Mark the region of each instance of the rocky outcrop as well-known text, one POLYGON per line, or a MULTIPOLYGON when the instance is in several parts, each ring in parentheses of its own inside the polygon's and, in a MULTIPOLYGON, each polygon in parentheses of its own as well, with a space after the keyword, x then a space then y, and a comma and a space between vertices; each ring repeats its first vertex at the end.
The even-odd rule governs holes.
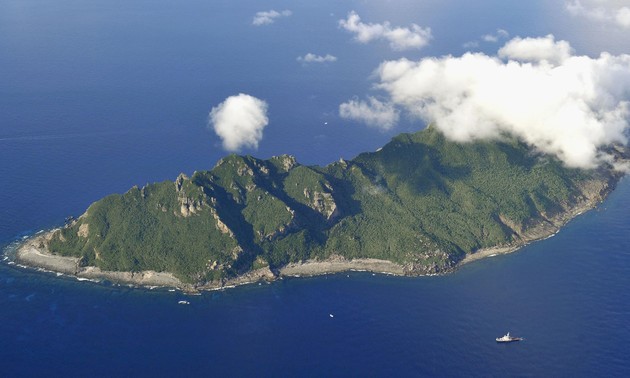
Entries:
MULTIPOLYGON (((171 273, 150 271, 134 272, 122 272, 104 271, 94 266, 81 267, 79 258, 54 255, 48 252, 47 243, 58 230, 54 230, 27 240, 17 251, 16 259, 18 263, 75 276, 82 279, 107 280, 129 285, 177 287, 185 291, 210 290, 262 281, 272 281, 281 276, 309 276, 353 270, 412 276, 439 274, 449 272, 458 266, 481 258, 514 251, 530 242, 548 237, 557 232, 561 226, 578 215, 594 207, 606 197, 614 188, 620 175, 614 174, 605 179, 586 181, 580 187, 581 193, 573 204, 566 203, 566 209, 526 227, 519 225, 505 217, 500 217, 502 222, 518 234, 513 243, 480 250, 468 255, 462 261, 456 261, 447 253, 439 250, 416 256, 417 261, 400 264, 385 260, 365 258, 357 259, 348 259, 339 255, 333 255, 323 260, 314 259, 296 263, 290 263, 282 267, 275 273, 267 266, 252 270, 236 277, 196 285, 184 284, 171 273)), ((210 259, 205 268, 209 271, 217 271, 231 267, 210 259)), ((232 236, 231 231, 216 215, 217 225, 232 236)), ((236 247, 232 254, 235 261, 243 251, 242 248, 236 247)), ((84 222, 83 235, 88 233, 88 225, 84 222)), ((283 230, 281 228, 274 237, 278 237, 283 230)), ((310 197, 315 198, 315 194, 311 192, 310 197)))
POLYGON ((210 212, 213 218, 215 219, 217 228, 221 233, 229 235, 230 237, 234 237, 234 233, 233 232, 221 219, 217 213, 214 208, 210 208, 210 212))
POLYGON ((299 229, 298 225, 296 220, 295 211, 287 206, 286 209, 291 215, 291 220, 274 231, 264 236, 264 239, 271 241, 275 240, 281 237, 285 236, 291 232, 299 229))
POLYGON ((321 214, 328 222, 335 220, 339 215, 338 207, 332 194, 333 188, 327 183, 325 187, 329 192, 319 191, 312 191, 305 187, 303 192, 305 199, 309 200, 309 207, 321 214))
POLYGON ((48 241, 24 249, 19 258, 33 265, 74 274, 110 277, 126 282, 149 282, 156 273, 109 273, 81 265, 91 264, 106 267, 169 270, 186 282, 224 284, 229 277, 239 284, 256 279, 271 279, 270 271, 296 272, 303 268, 310 272, 330 272, 351 269, 382 271, 405 275, 426 275, 451 271, 459 264, 489 253, 506 253, 532 241, 551 236, 570 219, 596 205, 613 189, 620 176, 608 165, 600 170, 580 171, 564 167, 558 160, 535 157, 523 143, 484 142, 455 146, 432 130, 412 135, 401 135, 377 153, 365 153, 352 160, 319 167, 300 166, 291 155, 284 155, 267 160, 233 155, 225 158, 211 171, 197 172, 190 178, 181 173, 174 182, 155 183, 98 201, 78 220, 71 220, 48 241), (45 250, 82 259, 49 255, 45 250), (474 250, 480 246, 493 246, 488 249, 474 250))
POLYGON ((192 186, 189 179, 186 175, 182 173, 177 178, 175 181, 175 185, 176 191, 178 197, 179 209, 179 214, 175 213, 176 215, 180 215, 184 217, 188 217, 196 214, 201 212, 205 204, 199 197, 204 195, 201 187, 196 187, 197 191, 197 198, 192 197, 187 195, 185 188, 185 184, 188 184, 188 186, 192 186))
POLYGON ((298 165, 296 158, 292 155, 284 154, 285 155, 275 156, 274 155, 273 159, 277 159, 280 163, 282 168, 285 172, 287 172, 292 169, 298 165))
POLYGON ((89 224, 87 223, 82 223, 79 227, 77 234, 79 237, 86 238, 89 236, 89 224))
POLYGON ((505 218, 500 219, 503 223, 513 229, 521 229, 521 232, 516 235, 513 242, 505 245, 500 245, 479 250, 467 255, 457 265, 465 264, 485 257, 514 252, 529 243, 547 238, 552 236, 556 233, 568 222, 579 215, 594 208, 606 198, 614 189, 618 181, 624 174, 618 171, 611 171, 608 175, 604 175, 598 180, 587 180, 579 184, 580 195, 575 198, 575 202, 562 204, 563 210, 553 215, 546 214, 543 218, 525 228, 515 224, 505 218))
POLYGON ((179 198, 180 206, 180 212, 183 217, 188 217, 195 214, 199 213, 202 209, 202 205, 201 201, 185 197, 179 198))

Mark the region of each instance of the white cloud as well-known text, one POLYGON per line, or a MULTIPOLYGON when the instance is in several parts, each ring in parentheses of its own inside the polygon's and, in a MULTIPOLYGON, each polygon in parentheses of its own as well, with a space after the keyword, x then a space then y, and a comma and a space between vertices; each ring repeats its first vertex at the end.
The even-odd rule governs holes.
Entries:
POLYGON ((467 50, 475 49, 480 46, 480 42, 491 43, 496 43, 509 37, 509 32, 503 29, 497 29, 494 34, 486 34, 481 36, 478 40, 474 40, 466 42, 461 46, 467 50))
POLYGON ((385 91, 390 98, 379 106, 388 109, 399 108, 436 125, 448 138, 462 142, 483 139, 500 138, 506 134, 515 136, 542 152, 558 156, 567 166, 589 168, 609 159, 599 148, 612 143, 627 143, 625 135, 629 128, 630 106, 630 55, 615 56, 605 53, 596 58, 571 55, 570 45, 563 41, 555 42, 552 35, 540 39, 518 38, 511 40, 500 50, 504 59, 479 53, 467 53, 460 57, 426 58, 416 62, 405 59, 383 62, 375 73, 380 81, 377 87, 385 91), (529 48, 539 46, 544 53, 532 53, 529 48))
POLYGON ((497 29, 496 34, 499 38, 508 38, 510 34, 509 33, 507 30, 503 29, 497 29))
POLYGON ((339 113, 342 118, 358 121, 379 129, 383 131, 389 130, 395 126, 399 119, 399 113, 391 103, 384 103, 373 97, 368 97, 368 102, 356 99, 343 103, 339 107, 339 113))
POLYGON ((477 41, 468 41, 463 44, 462 47, 467 50, 473 49, 479 47, 479 42, 477 41))
POLYGON ((252 25, 259 26, 266 25, 274 23, 277 18, 284 17, 292 16, 292 12, 289 10, 278 11, 274 10, 268 11, 261 11, 256 13, 252 21, 252 25))
POLYGON ((623 7, 618 9, 615 15, 615 16, 616 23, 625 28, 630 28, 630 8, 628 7, 623 7))
POLYGON ((309 63, 318 63, 333 62, 337 61, 337 57, 327 54, 324 56, 317 55, 312 53, 307 53, 306 55, 298 57, 297 60, 298 62, 309 63))
POLYGON ((481 39, 485 42, 497 43, 500 39, 504 39, 508 37, 509 37, 509 33, 506 30, 502 29, 497 29, 496 33, 494 34, 486 34, 481 37, 481 39))
POLYGON ((595 21, 617 25, 617 26, 630 29, 630 8, 627 1, 621 0, 573 0, 565 3, 566 9, 574 16, 584 17, 595 21))
POLYGON ((231 151, 237 151, 244 147, 257 149, 258 143, 262 140, 263 130, 267 125, 269 121, 267 115, 268 104, 264 101, 252 96, 242 93, 237 95, 228 97, 225 101, 213 108, 210 113, 209 118, 216 134, 221 138, 224 149, 231 151))
POLYGON ((556 64, 562 63, 572 55, 572 50, 568 42, 564 41, 555 41, 554 35, 547 35, 546 37, 540 38, 524 38, 517 37, 511 40, 498 51, 499 57, 523 61, 535 62, 540 61, 545 61, 556 64))
POLYGON ((360 17, 355 11, 351 11, 348 15, 346 19, 339 20, 339 26, 346 30, 355 34, 355 39, 360 42, 365 44, 374 40, 385 40, 389 42, 391 48, 398 51, 410 49, 419 49, 427 45, 433 37, 429 27, 423 28, 415 24, 407 28, 399 27, 392 27, 388 21, 381 24, 375 23, 362 23, 360 17))

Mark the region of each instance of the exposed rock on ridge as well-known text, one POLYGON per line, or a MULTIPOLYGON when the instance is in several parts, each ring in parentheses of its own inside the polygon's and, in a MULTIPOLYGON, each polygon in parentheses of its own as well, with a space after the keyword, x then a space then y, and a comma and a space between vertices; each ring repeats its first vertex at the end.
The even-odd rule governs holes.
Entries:
MULTIPOLYGON (((214 287, 256 276, 271 279, 269 273, 294 272, 302 266, 309 271, 336 271, 342 267, 380 271, 375 267, 390 267, 382 271, 407 275, 436 274, 452 270, 459 264, 485 254, 511 251, 529 242, 550 236, 571 218, 600 202, 613 189, 622 174, 613 169, 614 164, 591 171, 568 169, 554 159, 537 155, 519 141, 484 142, 462 145, 447 141, 435 130, 428 129, 417 134, 401 134, 380 150, 321 167, 299 165, 293 156, 283 155, 264 160, 246 156, 231 155, 221 159, 211 171, 195 172, 190 178, 181 173, 174 182, 151 184, 140 189, 136 187, 124 194, 109 196, 93 204, 85 214, 49 236, 41 249, 77 260, 76 271, 94 267, 90 272, 171 272, 183 283, 205 287, 214 287)), ((617 163, 623 163, 628 153, 622 148, 617 150, 617 163)))

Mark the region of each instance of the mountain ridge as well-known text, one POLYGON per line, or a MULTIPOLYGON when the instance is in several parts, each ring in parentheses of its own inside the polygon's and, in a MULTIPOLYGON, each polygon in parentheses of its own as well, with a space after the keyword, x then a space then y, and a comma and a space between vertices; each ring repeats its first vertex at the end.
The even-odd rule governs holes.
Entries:
MULTIPOLYGON (((169 272, 186 285, 213 288, 241 280, 268 279, 319 263, 328 264, 328 268, 316 268, 310 273, 359 269, 409 275, 434 274, 451 271, 459 264, 481 255, 480 251, 511 251, 528 242, 552 235, 568 220, 603 200, 622 175, 609 166, 588 170, 566 168, 555 158, 538 154, 523 143, 511 138, 462 144, 449 141, 434 127, 416 133, 398 135, 376 152, 363 153, 351 160, 341 160, 323 167, 300 165, 293 156, 283 155, 264 160, 249 156, 230 155, 220 160, 212 170, 196 172, 190 177, 180 174, 176 180, 136 187, 123 194, 110 195, 92 204, 84 214, 39 240, 39 249, 55 255, 77 258, 77 273, 89 267, 104 272, 169 272)), ((617 150, 618 160, 627 158, 627 150, 617 150)))

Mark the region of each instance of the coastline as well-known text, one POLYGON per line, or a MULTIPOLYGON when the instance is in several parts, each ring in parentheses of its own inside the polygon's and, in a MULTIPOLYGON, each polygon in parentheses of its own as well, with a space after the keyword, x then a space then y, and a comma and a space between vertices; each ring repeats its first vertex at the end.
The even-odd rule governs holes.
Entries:
POLYGON ((147 287, 173 287, 186 292, 190 285, 184 284, 171 273, 150 271, 132 272, 104 271, 97 267, 92 266, 80 267, 80 258, 55 255, 50 253, 46 247, 46 242, 57 229, 53 229, 25 240, 16 250, 15 262, 21 266, 29 268, 33 268, 56 273, 76 278, 80 280, 89 280, 94 281, 109 280, 116 283, 147 287))
POLYGON ((509 245, 484 248, 472 253, 467 254, 464 259, 458 262, 457 267, 485 258, 514 252, 527 245, 533 242, 541 241, 554 236, 569 222, 578 216, 595 208, 604 201, 607 196, 613 191, 616 184, 609 185, 601 189, 601 192, 596 196, 584 199, 565 211, 557 214, 548 218, 545 216, 541 222, 533 226, 521 235, 517 241, 509 245))
POLYGON ((615 187, 616 182, 612 181, 594 191, 590 191, 591 195, 586 196, 564 211, 549 217, 542 215, 542 221, 529 227, 521 234, 517 233, 515 241, 508 245, 502 245, 484 248, 468 254, 449 269, 430 274, 416 270, 412 265, 402 265, 386 260, 366 258, 348 260, 342 256, 334 255, 325 260, 311 260, 288 264, 273 273, 268 267, 258 269, 230 279, 218 282, 211 282, 201 285, 186 284, 170 273, 150 271, 132 272, 105 271, 93 266, 81 267, 79 258, 54 255, 47 250, 47 242, 56 229, 36 235, 22 242, 16 250, 15 262, 22 266, 56 273, 84 280, 98 281, 108 280, 118 284, 150 288, 173 288, 190 293, 196 293, 200 291, 217 290, 264 281, 270 282, 285 277, 315 276, 352 271, 362 271, 399 276, 421 276, 451 273, 461 266, 485 258, 514 252, 530 243, 552 237, 569 221, 599 205, 615 187))
POLYGON ((16 250, 15 261, 19 266, 55 273, 83 280, 97 281, 108 280, 118 284, 150 288, 173 288, 186 292, 193 293, 227 288, 264 281, 270 282, 285 277, 314 276, 352 271, 366 271, 376 273, 402 276, 406 274, 403 266, 386 260, 374 259, 369 258, 348 260, 341 256, 335 256, 324 261, 310 260, 299 263, 292 263, 288 264, 275 273, 267 267, 251 271, 239 276, 220 282, 212 282, 197 286, 182 282, 171 273, 150 271, 132 272, 104 271, 97 267, 91 266, 81 267, 79 258, 62 256, 51 254, 47 249, 45 243, 56 230, 54 229, 25 240, 16 250))
POLYGON ((320 261, 314 260, 310 260, 300 263, 290 263, 280 269, 280 276, 313 276, 317 275, 338 273, 348 271, 363 271, 386 274, 405 276, 405 270, 404 266, 386 260, 367 258, 348 260, 340 256, 334 256, 326 260, 320 261))

